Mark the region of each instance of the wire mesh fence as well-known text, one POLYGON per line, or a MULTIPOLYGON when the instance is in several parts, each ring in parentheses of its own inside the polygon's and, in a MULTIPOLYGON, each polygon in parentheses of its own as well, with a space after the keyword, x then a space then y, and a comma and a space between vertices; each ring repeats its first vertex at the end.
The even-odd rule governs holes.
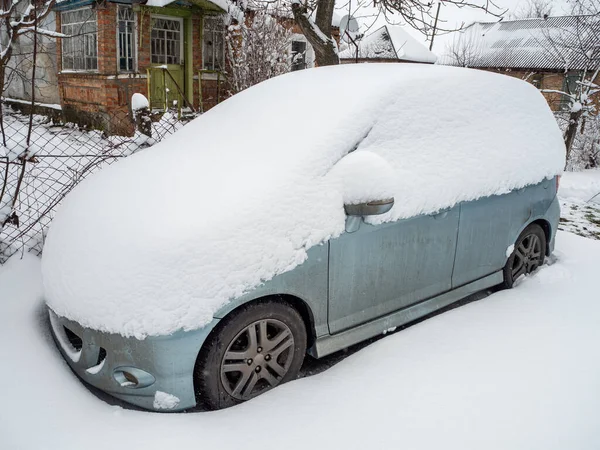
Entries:
POLYGON ((12 255, 29 251, 39 255, 50 223, 61 200, 81 181, 90 174, 116 161, 157 143, 183 126, 189 120, 179 118, 177 114, 169 111, 149 114, 144 120, 135 121, 131 115, 125 112, 116 112, 109 115, 104 114, 99 122, 83 128, 72 123, 57 124, 56 120, 43 115, 25 115, 13 110, 8 105, 3 105, 2 123, 4 130, 0 135, 0 265, 12 255), (107 124, 118 125, 119 134, 109 135, 107 124))

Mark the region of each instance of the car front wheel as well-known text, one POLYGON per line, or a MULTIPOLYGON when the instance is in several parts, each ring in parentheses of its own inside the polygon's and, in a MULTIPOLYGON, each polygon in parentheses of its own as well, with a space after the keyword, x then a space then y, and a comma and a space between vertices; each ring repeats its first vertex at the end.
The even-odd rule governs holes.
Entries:
POLYGON ((197 360, 195 374, 195 384, 199 399, 208 409, 222 409, 250 399, 285 382, 295 379, 301 367, 306 349, 307 337, 303 320, 299 313, 290 305, 274 301, 264 301, 243 306, 224 319, 209 337, 197 360))
POLYGON ((537 224, 531 224, 523 231, 515 243, 514 248, 504 268, 504 280, 503 287, 507 288, 511 288, 516 280, 520 277, 531 273, 543 264, 546 251, 546 237, 542 228, 537 224))

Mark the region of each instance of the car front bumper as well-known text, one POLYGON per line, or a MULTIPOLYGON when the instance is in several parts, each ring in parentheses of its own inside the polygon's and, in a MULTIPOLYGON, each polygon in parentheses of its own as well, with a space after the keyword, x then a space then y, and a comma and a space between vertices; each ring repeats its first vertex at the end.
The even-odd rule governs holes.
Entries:
POLYGON ((78 323, 56 315, 52 310, 48 308, 53 336, 60 351, 71 368, 83 381, 123 401, 149 410, 176 411, 194 407, 196 403, 193 379, 194 367, 197 356, 204 341, 219 319, 214 319, 211 323, 200 329, 186 332, 180 331, 168 336, 151 337, 141 340, 84 328, 78 323), (156 395, 157 392, 169 394, 170 401, 165 402, 162 394, 156 395))

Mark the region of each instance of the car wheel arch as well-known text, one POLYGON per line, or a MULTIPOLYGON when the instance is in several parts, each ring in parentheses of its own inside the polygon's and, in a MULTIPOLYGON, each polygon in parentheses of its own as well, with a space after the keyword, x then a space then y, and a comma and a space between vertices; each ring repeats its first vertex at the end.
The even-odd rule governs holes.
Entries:
MULTIPOLYGON (((545 253, 547 257, 549 255, 550 247, 550 242, 552 234, 552 228, 549 222, 542 216, 539 216, 534 219, 528 221, 521 226, 516 232, 514 236, 510 238, 509 243, 510 245, 514 245, 521 234, 526 228, 533 224, 539 225, 542 229, 546 238, 546 244, 545 253)), ((508 260, 509 256, 505 259, 508 260)))
POLYGON ((307 333, 309 348, 317 337, 315 317, 311 307, 307 301, 296 295, 285 293, 278 293, 276 294, 267 294, 263 295, 237 303, 235 301, 226 305, 213 316, 222 320, 227 318, 241 308, 251 304, 269 301, 275 301, 288 304, 296 310, 301 315, 307 333))
POLYGON ((545 251, 547 257, 548 256, 550 251, 550 242, 552 234, 552 229, 550 223, 546 220, 542 218, 535 220, 528 224, 526 225, 528 226, 531 224, 536 224, 540 226, 544 232, 546 239, 546 247, 545 251))

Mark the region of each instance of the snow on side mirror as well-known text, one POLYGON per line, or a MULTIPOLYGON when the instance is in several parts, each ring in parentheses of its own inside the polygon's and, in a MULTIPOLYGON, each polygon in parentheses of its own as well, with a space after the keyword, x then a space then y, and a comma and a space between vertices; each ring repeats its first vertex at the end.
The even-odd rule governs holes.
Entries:
POLYGON ((380 215, 389 211, 394 206, 394 170, 387 161, 380 156, 370 151, 357 150, 342 158, 334 167, 330 173, 332 177, 337 177, 341 183, 344 207, 346 214, 351 217, 360 217, 380 215))

